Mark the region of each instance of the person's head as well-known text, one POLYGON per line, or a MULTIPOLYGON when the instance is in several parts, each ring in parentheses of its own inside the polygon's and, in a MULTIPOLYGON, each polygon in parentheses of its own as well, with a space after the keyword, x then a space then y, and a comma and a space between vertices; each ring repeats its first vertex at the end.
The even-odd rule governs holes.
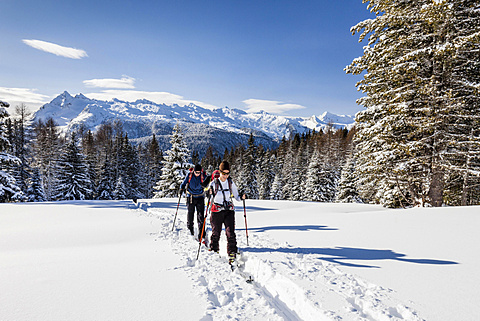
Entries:
POLYGON ((202 166, 200 164, 196 164, 194 168, 194 173, 196 176, 200 175, 202 170, 202 166))
POLYGON ((230 173, 230 166, 228 162, 228 161, 223 160, 225 161, 222 161, 220 165, 219 164, 219 168, 220 174, 224 177, 228 177, 228 176, 230 173))

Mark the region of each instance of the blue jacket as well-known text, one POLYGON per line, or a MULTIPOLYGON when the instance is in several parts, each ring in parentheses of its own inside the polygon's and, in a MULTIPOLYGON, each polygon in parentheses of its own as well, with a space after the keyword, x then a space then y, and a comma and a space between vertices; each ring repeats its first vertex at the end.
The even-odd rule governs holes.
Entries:
POLYGON ((193 172, 192 172, 187 174, 183 182, 180 187, 181 189, 185 189, 187 184, 188 184, 188 187, 187 193, 191 194, 192 195, 197 195, 193 197, 204 197, 204 189, 208 184, 210 180, 208 176, 204 173, 203 173, 197 177, 193 172), (189 179, 190 173, 192 176, 190 183, 188 183, 189 179), (201 180, 202 176, 205 177, 203 181, 201 180))

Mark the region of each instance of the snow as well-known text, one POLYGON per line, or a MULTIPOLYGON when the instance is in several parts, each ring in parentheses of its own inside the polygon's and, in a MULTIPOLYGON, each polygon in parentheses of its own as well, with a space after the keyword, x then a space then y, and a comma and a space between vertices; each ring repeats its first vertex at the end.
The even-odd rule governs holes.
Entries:
POLYGON ((0 204, 0 320, 195 320, 202 316, 206 304, 205 299, 195 294, 184 272, 175 268, 180 262, 180 258, 174 255, 166 246, 158 245, 150 234, 157 232, 158 222, 129 209, 126 201, 97 201, 93 202, 68 202, 24 204, 0 204), (190 306, 187 311, 180 305, 188 302, 190 306))
POLYGON ((247 200, 248 247, 241 203, 237 203, 236 223, 238 244, 241 251, 240 268, 232 273, 227 263, 225 237, 222 233, 220 255, 209 252, 203 246, 196 261, 198 243, 187 233, 185 207, 182 200, 174 231, 172 225, 178 199, 139 200, 138 205, 128 201, 87 201, 23 204, 0 204, 0 320, 153 320, 479 320, 480 314, 476 306, 480 296, 478 271, 480 246, 478 206, 468 207, 421 208, 394 210, 372 205, 279 201, 247 200), (244 282, 251 275, 253 283, 244 282))

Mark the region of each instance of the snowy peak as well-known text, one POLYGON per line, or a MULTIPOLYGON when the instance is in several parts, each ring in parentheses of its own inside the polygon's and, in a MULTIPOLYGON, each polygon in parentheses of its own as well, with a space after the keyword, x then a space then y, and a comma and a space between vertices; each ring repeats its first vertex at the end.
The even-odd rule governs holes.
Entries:
MULTIPOLYGON (((186 106, 158 104, 146 99, 140 99, 134 102, 129 102, 116 99, 105 101, 91 99, 80 93, 74 96, 65 91, 37 111, 34 116, 35 119, 45 119, 51 117, 66 131, 72 130, 82 124, 93 130, 105 121, 117 119, 131 124, 137 122, 139 126, 151 128, 154 124, 165 123, 172 125, 179 121, 190 123, 202 124, 230 132, 241 134, 248 134, 253 131, 274 139, 280 139, 284 136, 289 137, 296 133, 301 133, 314 129, 318 131, 329 125, 336 127, 345 127, 349 128, 353 126, 354 121, 352 116, 338 115, 327 112, 319 116, 303 117, 291 117, 274 115, 263 111, 256 113, 248 113, 243 110, 226 107, 213 110, 204 108, 191 103, 186 106)), ((140 133, 129 133, 129 137, 139 137, 140 133)), ((146 137, 152 133, 144 133, 146 137)))
POLYGON ((66 91, 65 91, 52 100, 50 104, 56 105, 59 106, 65 106, 69 103, 68 102, 72 100, 74 98, 66 91))
POLYGON ((353 123, 354 121, 354 116, 348 115, 338 115, 328 112, 324 112, 323 114, 319 116, 319 119, 324 123, 338 124, 342 124, 353 123))

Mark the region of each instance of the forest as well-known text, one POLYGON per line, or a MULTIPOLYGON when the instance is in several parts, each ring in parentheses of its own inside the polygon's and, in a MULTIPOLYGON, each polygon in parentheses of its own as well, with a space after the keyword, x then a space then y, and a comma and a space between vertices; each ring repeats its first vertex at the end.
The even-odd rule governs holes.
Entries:
POLYGON ((288 139, 283 138, 278 148, 268 149, 256 144, 252 134, 246 146, 239 145, 229 150, 225 149, 222 154, 210 147, 203 156, 196 150, 190 151, 187 147, 179 125, 175 126, 171 138, 171 147, 166 151, 161 150, 154 134, 147 142, 135 144, 129 141, 120 121, 105 123, 94 133, 83 128, 64 137, 52 118, 29 125, 26 105, 15 107, 15 117, 5 117, 4 130, 5 151, 11 156, 9 163, 5 162, 5 172, 12 177, 8 192, 4 193, 2 201, 48 201, 78 199, 132 199, 158 197, 176 197, 181 182, 192 166, 199 163, 210 175, 223 159, 232 163, 232 176, 242 192, 254 199, 277 199, 333 202, 337 199, 361 201, 354 189, 346 191, 347 178, 341 175, 343 166, 347 165, 346 169, 351 170, 352 144, 355 130, 329 128, 325 131, 297 134, 288 139), (338 193, 339 188, 343 189, 344 196, 338 193))

